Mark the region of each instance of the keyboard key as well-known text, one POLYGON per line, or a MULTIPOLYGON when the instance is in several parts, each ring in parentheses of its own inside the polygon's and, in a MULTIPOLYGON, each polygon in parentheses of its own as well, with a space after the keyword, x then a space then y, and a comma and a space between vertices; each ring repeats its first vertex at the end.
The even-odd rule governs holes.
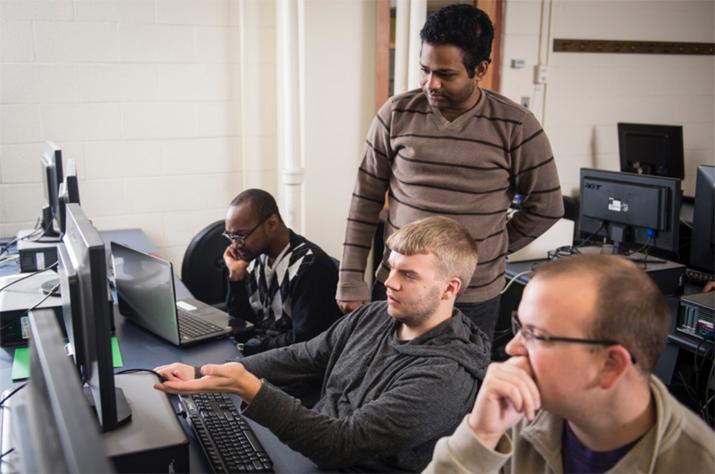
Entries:
POLYGON ((195 317, 177 308, 179 331, 182 336, 188 336, 193 338, 220 333, 224 330, 221 327, 203 319, 195 317))

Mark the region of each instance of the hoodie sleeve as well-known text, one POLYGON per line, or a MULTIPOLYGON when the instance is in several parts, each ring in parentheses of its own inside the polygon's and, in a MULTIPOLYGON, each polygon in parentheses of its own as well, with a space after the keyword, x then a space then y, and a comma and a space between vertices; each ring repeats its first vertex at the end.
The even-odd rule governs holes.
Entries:
POLYGON ((324 332, 307 341, 270 350, 244 358, 240 361, 248 371, 260 378, 267 378, 274 384, 283 386, 300 382, 322 380, 329 360, 336 347, 340 346, 349 326, 353 321, 345 317, 337 321, 324 332))
MULTIPOLYGON (((444 434, 451 433, 473 402, 476 386, 475 378, 454 361, 443 358, 428 359, 423 366, 408 369, 391 384, 390 388, 375 399, 366 403, 348 416, 338 418, 322 414, 304 407, 299 401, 266 382, 244 414, 268 428, 288 446, 304 455, 323 468, 338 468, 392 455, 401 450, 411 448, 416 449, 444 434), (462 394, 457 401, 454 394, 462 394)), ((432 449, 431 443, 427 449, 432 449)))

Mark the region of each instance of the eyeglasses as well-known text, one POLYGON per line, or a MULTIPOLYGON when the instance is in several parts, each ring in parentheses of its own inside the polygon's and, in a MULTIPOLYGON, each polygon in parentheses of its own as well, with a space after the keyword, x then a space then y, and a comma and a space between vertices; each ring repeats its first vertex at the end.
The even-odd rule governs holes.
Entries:
POLYGON ((260 222, 245 234, 234 234, 227 231, 222 232, 222 236, 223 236, 233 243, 239 243, 244 244, 251 234, 256 230, 272 216, 268 216, 260 222))
MULTIPOLYGON (((520 332, 526 343, 536 340, 546 342, 554 342, 575 343, 592 345, 611 346, 619 345, 624 346, 619 342, 614 340, 604 339, 594 339, 576 338, 552 336, 536 334, 532 328, 524 327, 520 321, 517 312, 513 310, 511 318, 512 330, 515 337, 520 332)), ((633 365, 637 362, 635 357, 629 352, 633 365)))

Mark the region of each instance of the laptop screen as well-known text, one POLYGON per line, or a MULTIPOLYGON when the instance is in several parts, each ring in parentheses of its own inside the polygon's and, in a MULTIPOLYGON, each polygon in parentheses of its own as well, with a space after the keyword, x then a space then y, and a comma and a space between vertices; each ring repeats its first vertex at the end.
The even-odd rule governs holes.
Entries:
POLYGON ((111 244, 115 276, 115 284, 117 292, 120 313, 152 332, 166 339, 178 342, 179 336, 176 312, 176 304, 173 277, 173 271, 171 263, 119 244, 113 241, 111 244))

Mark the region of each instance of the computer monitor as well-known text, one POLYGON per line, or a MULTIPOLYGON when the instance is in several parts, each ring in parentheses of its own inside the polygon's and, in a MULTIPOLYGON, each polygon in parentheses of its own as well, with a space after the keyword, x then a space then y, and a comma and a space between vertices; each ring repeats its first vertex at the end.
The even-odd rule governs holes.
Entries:
POLYGON ((699 165, 697 169, 695 198, 694 203, 693 226, 690 253, 690 266, 700 269, 709 273, 715 273, 715 166, 699 165))
POLYGON ((614 242, 614 253, 619 253, 640 248, 657 249, 668 252, 678 252, 679 239, 680 179, 582 168, 580 172, 580 232, 583 237, 600 236, 607 237, 614 242))
MULTIPOLYGON (((59 283, 59 296, 61 297, 63 321, 68 340, 68 355, 73 358, 76 367, 79 373, 80 377, 84 378, 84 370, 87 363, 84 354, 85 343, 83 336, 82 318, 80 301, 81 299, 78 276, 64 243, 60 243, 57 247, 58 261, 57 271, 59 283)), ((53 286, 57 284, 53 279, 53 286)))
POLYGON ((65 174, 63 182, 60 184, 58 192, 58 201, 59 216, 58 221, 61 234, 65 233, 66 217, 65 206, 69 203, 75 203, 80 204, 79 189, 76 171, 76 166, 74 160, 68 160, 65 174))
POLYGON ((623 123, 618 123, 618 134, 621 171, 640 174, 653 175, 677 178, 682 180, 684 176, 684 165, 683 132, 682 126, 623 123))
MULTIPOLYGON (((63 239, 67 260, 66 264, 70 269, 67 274, 76 273, 78 298, 70 300, 72 318, 79 317, 79 325, 72 324, 68 326, 81 328, 74 336, 75 345, 81 335, 81 350, 75 349, 75 354, 81 353, 80 368, 81 376, 91 399, 95 406, 100 425, 104 431, 109 431, 130 420, 131 412, 121 389, 115 388, 112 359, 110 318, 114 317, 106 298, 108 285, 106 266, 105 248, 102 238, 78 204, 71 203, 66 206, 66 231, 63 239)), ((72 298, 71 288, 67 295, 72 298)), ((64 288, 61 294, 66 297, 64 288)))
POLYGON ((59 234, 55 228, 55 224, 59 216, 60 209, 59 196, 59 190, 60 184, 63 180, 62 152, 53 142, 47 142, 40 162, 45 200, 45 206, 42 211, 42 227, 44 231, 43 236, 46 238, 59 237, 59 234))
POLYGON ((10 472, 70 472, 87 473, 112 472, 113 468, 107 457, 99 430, 83 395, 79 379, 71 364, 64 355, 64 344, 61 331, 52 310, 34 310, 29 315, 30 341, 30 378, 26 388, 12 399, 11 430, 14 450, 10 472))

